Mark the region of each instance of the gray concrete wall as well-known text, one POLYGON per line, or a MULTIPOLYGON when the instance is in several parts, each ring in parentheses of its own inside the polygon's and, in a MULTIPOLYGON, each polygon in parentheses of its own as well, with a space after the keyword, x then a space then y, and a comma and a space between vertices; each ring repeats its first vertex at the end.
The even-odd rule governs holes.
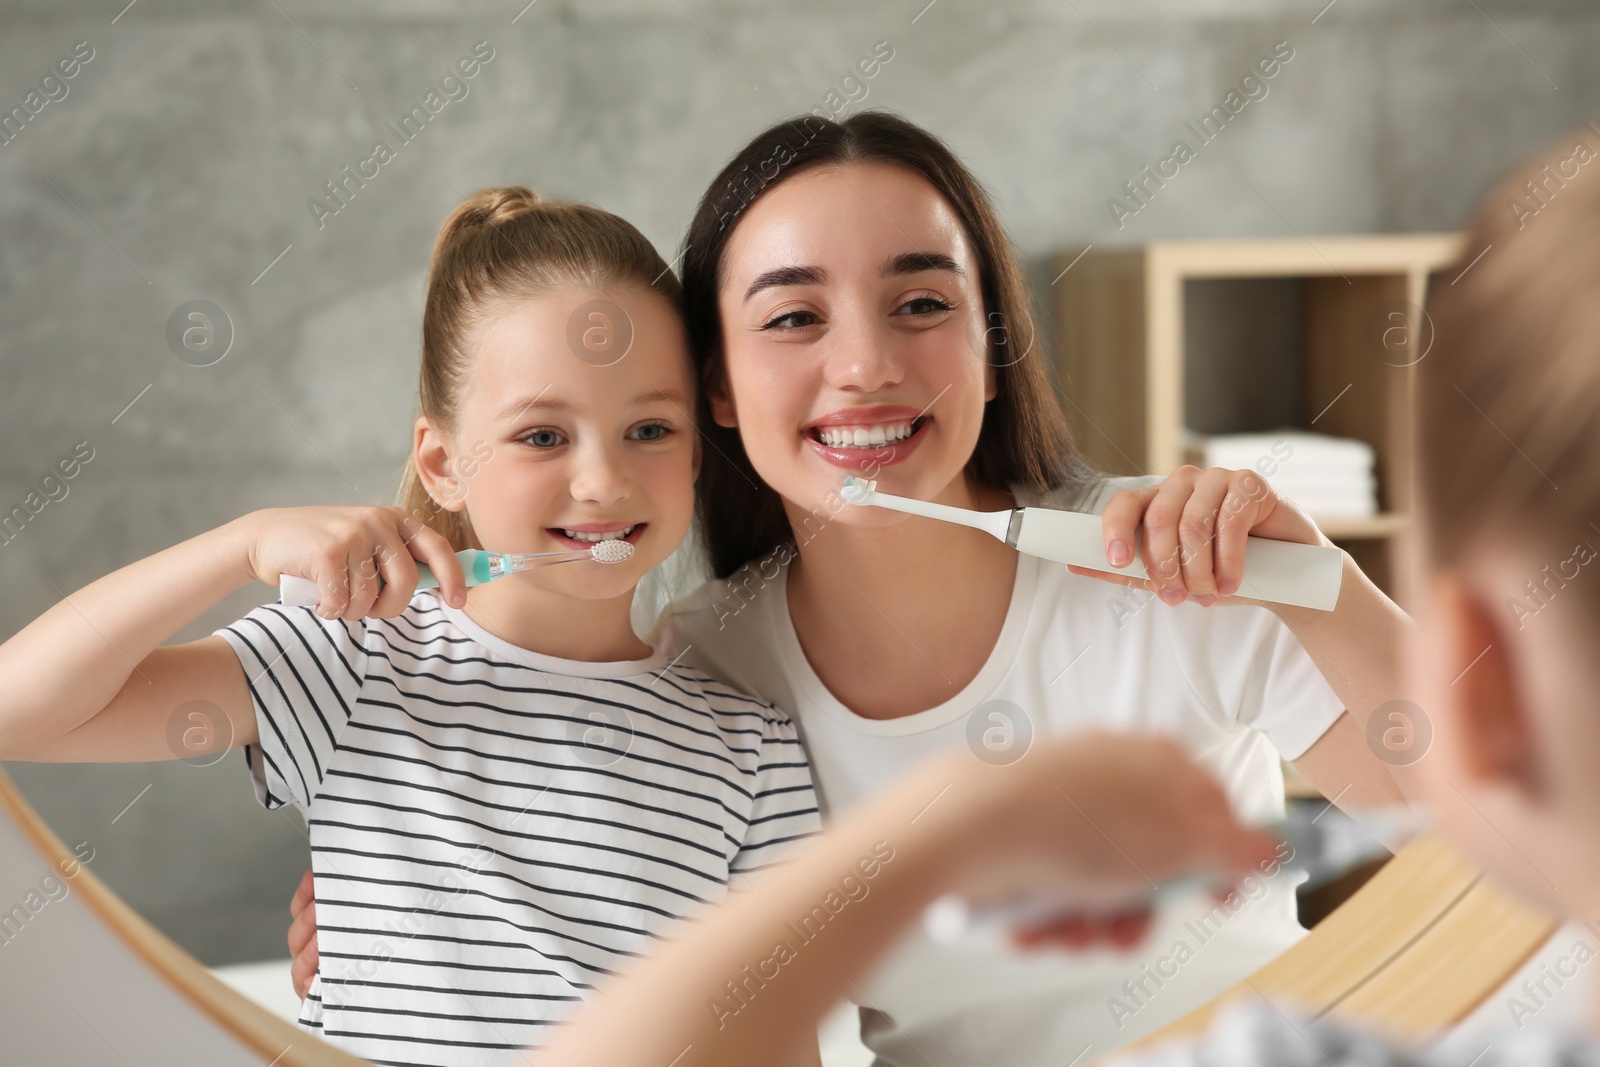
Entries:
MULTIPOLYGON (((0 554, 0 634, 8 635, 87 580, 255 508, 310 502, 388 502, 409 439, 423 269, 437 226, 461 195, 487 183, 524 182, 549 195, 589 199, 630 218, 670 257, 704 183, 744 140, 773 119, 822 106, 848 69, 882 39, 895 49, 859 106, 893 107, 947 138, 985 181, 1043 284, 1051 251, 1076 242, 1135 242, 1175 236, 1413 231, 1452 228, 1499 169, 1600 108, 1600 17, 1589 3, 1327 0, 1086 0, 995 5, 969 0, 760 4, 743 0, 625 0, 501 2, 308 3, 16 0, 0 4, 0 112, 9 111, 81 40, 95 55, 0 153, 0 511, 20 503, 82 441, 95 456, 0 554), (1288 40, 1295 56, 1222 134, 1120 229, 1106 203, 1143 165, 1157 161, 1278 40, 1288 40), (481 39, 495 57, 348 205, 319 228, 306 204, 481 39), (226 358, 203 368, 175 359, 165 337, 170 315, 194 298, 221 305, 236 333, 226 358)), ((217 766, 7 767, 64 838, 94 845, 94 870, 209 963, 279 954, 289 894, 307 859, 297 822, 256 809, 238 756, 217 766)), ((208 612, 184 637, 201 635, 271 596, 259 586, 208 612)))

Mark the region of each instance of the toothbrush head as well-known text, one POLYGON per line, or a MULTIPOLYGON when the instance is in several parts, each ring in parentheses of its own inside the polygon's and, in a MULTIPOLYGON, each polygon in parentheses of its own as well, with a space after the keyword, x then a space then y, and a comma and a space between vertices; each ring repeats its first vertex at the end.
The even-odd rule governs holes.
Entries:
POLYGON ((632 543, 617 539, 608 539, 597 543, 589 550, 590 558, 597 562, 610 564, 623 562, 631 558, 634 553, 634 547, 632 543))
POLYGON ((846 502, 857 505, 867 505, 876 488, 876 481, 852 476, 847 476, 840 494, 846 502))

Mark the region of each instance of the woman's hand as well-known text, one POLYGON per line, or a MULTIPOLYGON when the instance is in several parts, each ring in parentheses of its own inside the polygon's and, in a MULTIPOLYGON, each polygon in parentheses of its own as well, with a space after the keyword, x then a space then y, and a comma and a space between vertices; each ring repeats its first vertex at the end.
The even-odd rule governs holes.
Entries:
POLYGON ((1102 515, 1102 530, 1110 572, 1070 566, 1069 572, 1152 591, 1170 606, 1192 599, 1204 607, 1245 599, 1234 597, 1243 579, 1245 539, 1250 534, 1271 539, 1323 545, 1332 544, 1298 506, 1276 492, 1257 471, 1182 466, 1158 485, 1121 491, 1114 495, 1102 515), (1135 548, 1149 575, 1149 580, 1117 574, 1115 568, 1125 567, 1135 559, 1135 548))
POLYGON ((368 616, 386 618, 398 616, 407 606, 419 580, 415 560, 428 563, 448 604, 460 608, 465 602, 464 575, 448 541, 442 535, 414 519, 399 507, 342 506, 270 509, 248 515, 251 533, 249 568, 256 579, 276 587, 282 574, 296 575, 314 581, 322 595, 316 610, 322 618, 355 620, 368 616))
POLYGON ((303 1001, 307 995, 311 981, 317 970, 318 956, 313 875, 309 869, 303 877, 291 901, 290 908, 292 919, 287 938, 292 960, 291 978, 295 994, 303 1001))

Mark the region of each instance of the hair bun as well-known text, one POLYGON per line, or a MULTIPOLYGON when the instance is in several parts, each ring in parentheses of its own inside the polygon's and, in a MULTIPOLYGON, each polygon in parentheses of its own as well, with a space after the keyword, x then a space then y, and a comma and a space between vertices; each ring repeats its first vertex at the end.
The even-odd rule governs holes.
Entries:
POLYGON ((550 203, 527 186, 511 185, 480 189, 457 206, 441 227, 436 240, 432 258, 432 268, 436 269, 441 256, 453 245, 467 235, 485 230, 534 213, 550 203))
POLYGON ((500 224, 528 214, 547 202, 539 194, 525 186, 512 185, 480 189, 461 204, 446 225, 446 229, 500 224))

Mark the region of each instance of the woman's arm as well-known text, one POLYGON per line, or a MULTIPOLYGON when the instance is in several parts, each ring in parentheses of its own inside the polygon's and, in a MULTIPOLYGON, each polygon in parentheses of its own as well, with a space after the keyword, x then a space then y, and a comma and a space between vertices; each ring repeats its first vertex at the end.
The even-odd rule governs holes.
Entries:
POLYGON ((305 575, 323 590, 318 612, 326 617, 392 616, 404 610, 418 579, 413 557, 426 560, 454 605, 465 599, 460 566, 443 536, 412 521, 400 508, 338 507, 278 509, 252 513, 109 574, 72 594, 0 646, 0 759, 55 761, 152 761, 184 757, 254 743, 258 730, 244 670, 227 642, 217 635, 170 647, 159 646, 230 592, 257 580, 276 583, 281 573, 305 575))
POLYGON ((1169 741, 1125 736, 1085 735, 1038 746, 1018 763, 995 769, 963 755, 923 766, 839 820, 756 891, 737 894, 719 911, 688 927, 630 974, 602 989, 540 1062, 551 1067, 603 1064, 647 1067, 771 1063, 804 1048, 826 1010, 843 998, 934 898, 955 888, 972 894, 1032 887, 1087 906, 1126 899, 1175 874, 1197 869, 1239 873, 1271 858, 1272 841, 1235 823, 1221 789, 1169 741))
POLYGON ((1381 806, 1405 800, 1395 773, 1402 761, 1380 759, 1367 743, 1366 726, 1371 714, 1384 703, 1406 695, 1398 653, 1411 620, 1344 554, 1340 599, 1331 613, 1261 602, 1235 595, 1243 583, 1245 539, 1250 535, 1336 548, 1301 509, 1275 492, 1258 472, 1184 466, 1158 485, 1120 491, 1108 504, 1101 519, 1107 557, 1113 568, 1127 565, 1138 554, 1151 578, 1147 580, 1072 566, 1071 572, 1152 591, 1172 606, 1192 599, 1204 607, 1233 603, 1263 604, 1285 622, 1342 702, 1347 712, 1294 765, 1326 795, 1349 807, 1381 806))
POLYGON ((1409 748, 1428 743, 1413 713, 1396 704, 1407 721, 1383 732, 1395 742, 1385 747, 1389 759, 1377 754, 1369 741, 1368 721, 1384 704, 1407 696, 1400 655, 1413 621, 1345 554, 1344 571, 1338 603, 1332 613, 1275 604, 1270 606, 1292 632, 1344 704, 1347 712, 1293 765, 1326 796, 1351 807, 1372 807, 1404 802, 1408 766, 1423 754, 1409 748))

